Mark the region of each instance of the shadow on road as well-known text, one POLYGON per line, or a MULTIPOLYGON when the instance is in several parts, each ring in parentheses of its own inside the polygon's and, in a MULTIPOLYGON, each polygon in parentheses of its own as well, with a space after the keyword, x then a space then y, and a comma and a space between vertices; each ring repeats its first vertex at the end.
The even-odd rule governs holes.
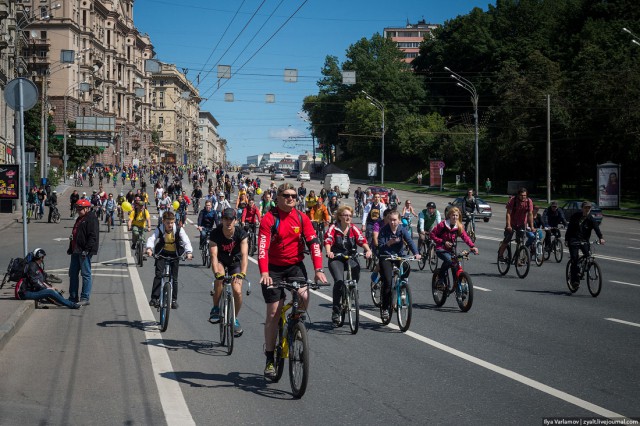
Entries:
MULTIPOLYGON (((560 291, 538 290, 515 290, 518 292, 536 293, 544 295, 566 296, 572 296, 572 293, 568 291, 560 291)), ((579 295, 577 296, 573 296, 576 297, 583 297, 579 295)))
POLYGON ((115 320, 111 321, 105 321, 95 324, 101 327, 128 327, 137 329, 143 331, 158 331, 158 323, 154 321, 142 321, 138 320, 132 321, 120 321, 115 320))
POLYGON ((434 304, 420 304, 416 303, 412 304, 413 307, 419 309, 424 309, 441 312, 450 313, 462 313, 459 308, 455 303, 455 297, 453 300, 454 305, 450 306, 445 306, 439 307, 434 304))
POLYGON ((253 373, 244 373, 234 372, 227 374, 204 373, 195 371, 178 371, 169 373, 161 373, 163 377, 194 387, 209 388, 237 388, 241 390, 274 399, 293 399, 292 395, 286 392, 276 389, 266 387, 271 382, 266 380, 263 376, 253 373))
POLYGON ((193 351, 200 354, 211 356, 227 356, 227 352, 226 348, 220 347, 217 342, 206 340, 184 340, 162 339, 150 339, 141 343, 145 345, 152 345, 164 348, 170 351, 176 351, 185 349, 193 351))

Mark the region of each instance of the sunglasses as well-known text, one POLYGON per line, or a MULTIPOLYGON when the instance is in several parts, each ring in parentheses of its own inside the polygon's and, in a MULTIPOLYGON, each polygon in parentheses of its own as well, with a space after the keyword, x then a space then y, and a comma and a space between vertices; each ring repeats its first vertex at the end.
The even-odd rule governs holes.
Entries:
POLYGON ((296 194, 284 193, 283 194, 279 194, 284 198, 289 199, 292 199, 296 197, 296 194))

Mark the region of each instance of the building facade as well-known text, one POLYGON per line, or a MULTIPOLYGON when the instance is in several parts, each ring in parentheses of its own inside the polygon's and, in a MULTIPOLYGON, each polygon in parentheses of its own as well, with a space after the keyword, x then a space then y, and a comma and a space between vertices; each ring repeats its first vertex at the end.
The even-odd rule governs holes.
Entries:
POLYGON ((392 27, 384 28, 384 37, 389 38, 394 41, 405 56, 404 60, 408 63, 412 62, 418 55, 421 42, 424 40, 425 36, 429 36, 434 29, 440 26, 439 24, 428 24, 424 19, 415 24, 410 24, 408 21, 405 27, 392 27))
POLYGON ((199 152, 199 164, 213 169, 217 167, 223 167, 226 162, 226 140, 220 138, 217 128, 219 124, 210 112, 202 110, 199 114, 199 142, 198 146, 199 152))
POLYGON ((151 156, 154 163, 185 164, 197 164, 199 159, 198 146, 199 138, 198 134, 199 104, 201 100, 198 91, 182 72, 178 71, 174 64, 160 63, 160 71, 152 73, 152 122, 159 138, 159 146, 154 149, 151 156))

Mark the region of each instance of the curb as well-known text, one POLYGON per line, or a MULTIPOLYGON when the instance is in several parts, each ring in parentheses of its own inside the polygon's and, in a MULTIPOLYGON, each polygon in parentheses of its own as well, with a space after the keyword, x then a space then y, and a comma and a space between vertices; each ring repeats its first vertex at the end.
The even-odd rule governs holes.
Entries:
POLYGON ((35 301, 30 300, 28 301, 23 301, 20 306, 5 323, 0 326, 0 350, 2 350, 6 344, 28 318, 35 308, 35 301))

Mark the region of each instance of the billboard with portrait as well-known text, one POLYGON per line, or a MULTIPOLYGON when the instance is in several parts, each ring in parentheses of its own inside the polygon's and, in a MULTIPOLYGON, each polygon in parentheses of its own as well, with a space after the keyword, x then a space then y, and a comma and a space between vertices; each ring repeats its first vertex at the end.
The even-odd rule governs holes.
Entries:
POLYGON ((19 165, 0 165, 0 199, 19 199, 19 165))
POLYGON ((605 163, 597 166, 598 201, 597 202, 601 208, 610 208, 615 209, 620 207, 620 165, 612 163, 605 163))

